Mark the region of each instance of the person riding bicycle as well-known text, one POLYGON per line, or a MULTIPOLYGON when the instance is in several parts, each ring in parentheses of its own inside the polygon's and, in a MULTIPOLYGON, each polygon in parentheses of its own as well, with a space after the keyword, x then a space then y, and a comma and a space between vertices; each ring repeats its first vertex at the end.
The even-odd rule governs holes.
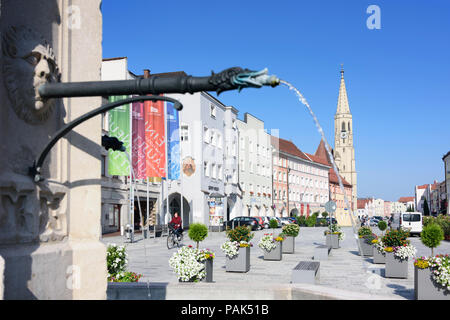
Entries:
POLYGON ((178 237, 181 235, 182 229, 182 221, 180 215, 179 217, 177 211, 176 213, 175 211, 174 216, 170 222, 169 221, 169 225, 171 225, 174 230, 175 235, 178 237))

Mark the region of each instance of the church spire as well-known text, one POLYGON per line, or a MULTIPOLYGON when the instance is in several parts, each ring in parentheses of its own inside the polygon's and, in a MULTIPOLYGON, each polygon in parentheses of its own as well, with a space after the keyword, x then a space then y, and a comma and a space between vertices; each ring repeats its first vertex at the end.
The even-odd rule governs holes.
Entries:
POLYGON ((347 95, 344 77, 344 73, 343 64, 341 64, 341 72, 340 70, 341 76, 339 92, 337 108, 336 114, 343 114, 350 113, 349 105, 347 95))

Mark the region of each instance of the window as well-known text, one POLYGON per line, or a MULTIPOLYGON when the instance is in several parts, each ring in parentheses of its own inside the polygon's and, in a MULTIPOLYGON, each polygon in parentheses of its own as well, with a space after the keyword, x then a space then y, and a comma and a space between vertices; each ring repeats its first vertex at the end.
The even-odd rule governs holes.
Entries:
POLYGON ((204 164, 204 175, 207 177, 209 177, 210 173, 209 172, 209 167, 208 162, 205 161, 204 164))
POLYGON ((217 133, 217 146, 218 148, 222 148, 222 137, 220 133, 217 133))
POLYGON ((217 165, 213 164, 211 166, 211 174, 213 179, 216 179, 217 177, 216 166, 217 165))
POLYGON ((241 171, 244 171, 245 170, 245 166, 243 158, 242 160, 241 158, 240 163, 241 171))
POLYGON ((210 105, 210 116, 215 119, 216 117, 216 107, 214 105, 210 105))
POLYGON ((214 131, 211 130, 210 135, 209 133, 210 139, 210 143, 214 146, 216 146, 216 137, 214 131))
POLYGON ((205 143, 209 143, 210 142, 209 138, 210 140, 209 135, 209 131, 207 127, 205 126, 204 125, 203 131, 203 135, 204 141, 205 143))
POLYGON ((101 159, 101 174, 102 176, 106 176, 106 156, 103 156, 102 154, 101 159))
POLYGON ((181 137, 181 141, 189 141, 188 139, 189 133, 189 129, 188 125, 181 125, 180 130, 181 137))
POLYGON ((223 172, 222 165, 219 165, 217 166, 218 170, 217 177, 219 180, 223 180, 223 172))
POLYGON ((243 137, 240 137, 240 140, 241 150, 245 150, 245 146, 244 139, 243 137))

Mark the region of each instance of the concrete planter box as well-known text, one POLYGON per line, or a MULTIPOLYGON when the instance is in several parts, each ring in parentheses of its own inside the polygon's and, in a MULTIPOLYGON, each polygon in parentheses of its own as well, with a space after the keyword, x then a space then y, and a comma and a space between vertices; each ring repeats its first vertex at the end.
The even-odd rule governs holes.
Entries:
POLYGON ((203 262, 205 265, 205 269, 206 275, 204 279, 201 281, 208 282, 213 282, 213 260, 208 259, 203 262))
POLYGON ((282 250, 282 254, 283 253, 293 254, 295 251, 295 237, 291 236, 287 236, 283 242, 282 250))
POLYGON ((326 244, 327 246, 332 248, 333 249, 338 249, 339 247, 339 235, 337 234, 326 234, 326 244))
POLYGON ((233 257, 234 258, 228 258, 230 257, 226 256, 226 272, 248 272, 250 268, 250 247, 240 247, 238 250, 238 255, 233 257))
POLYGON ((282 254, 283 242, 280 242, 276 241, 277 246, 269 252, 269 251, 264 250, 264 260, 273 260, 278 261, 282 260, 282 254))
POLYGON ((388 278, 408 278, 408 267, 409 259, 401 260, 399 258, 395 257, 393 252, 386 252, 385 255, 385 276, 388 278))
POLYGON ((380 253, 376 248, 373 248, 373 263, 376 264, 385 264, 385 255, 384 253, 380 253))
POLYGON ((365 239, 361 238, 359 238, 360 246, 360 251, 361 249, 360 255, 363 256, 373 256, 373 254, 374 250, 372 245, 365 242, 365 239))
POLYGON ((434 282, 431 275, 432 270, 428 268, 424 269, 419 268, 415 266, 414 273, 414 278, 415 300, 450 300, 450 291, 444 289, 434 282))

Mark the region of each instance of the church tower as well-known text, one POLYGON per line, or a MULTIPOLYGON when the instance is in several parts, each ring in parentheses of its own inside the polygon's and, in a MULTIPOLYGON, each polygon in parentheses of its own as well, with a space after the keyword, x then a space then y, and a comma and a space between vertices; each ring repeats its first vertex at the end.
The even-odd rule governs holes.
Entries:
POLYGON ((340 174, 352 185, 352 199, 347 199, 353 203, 352 211, 356 210, 357 206, 357 177, 355 163, 355 156, 353 140, 353 132, 352 115, 350 111, 344 78, 344 71, 341 67, 341 74, 339 94, 336 113, 334 118, 335 120, 335 133, 334 156, 336 164, 340 174))

